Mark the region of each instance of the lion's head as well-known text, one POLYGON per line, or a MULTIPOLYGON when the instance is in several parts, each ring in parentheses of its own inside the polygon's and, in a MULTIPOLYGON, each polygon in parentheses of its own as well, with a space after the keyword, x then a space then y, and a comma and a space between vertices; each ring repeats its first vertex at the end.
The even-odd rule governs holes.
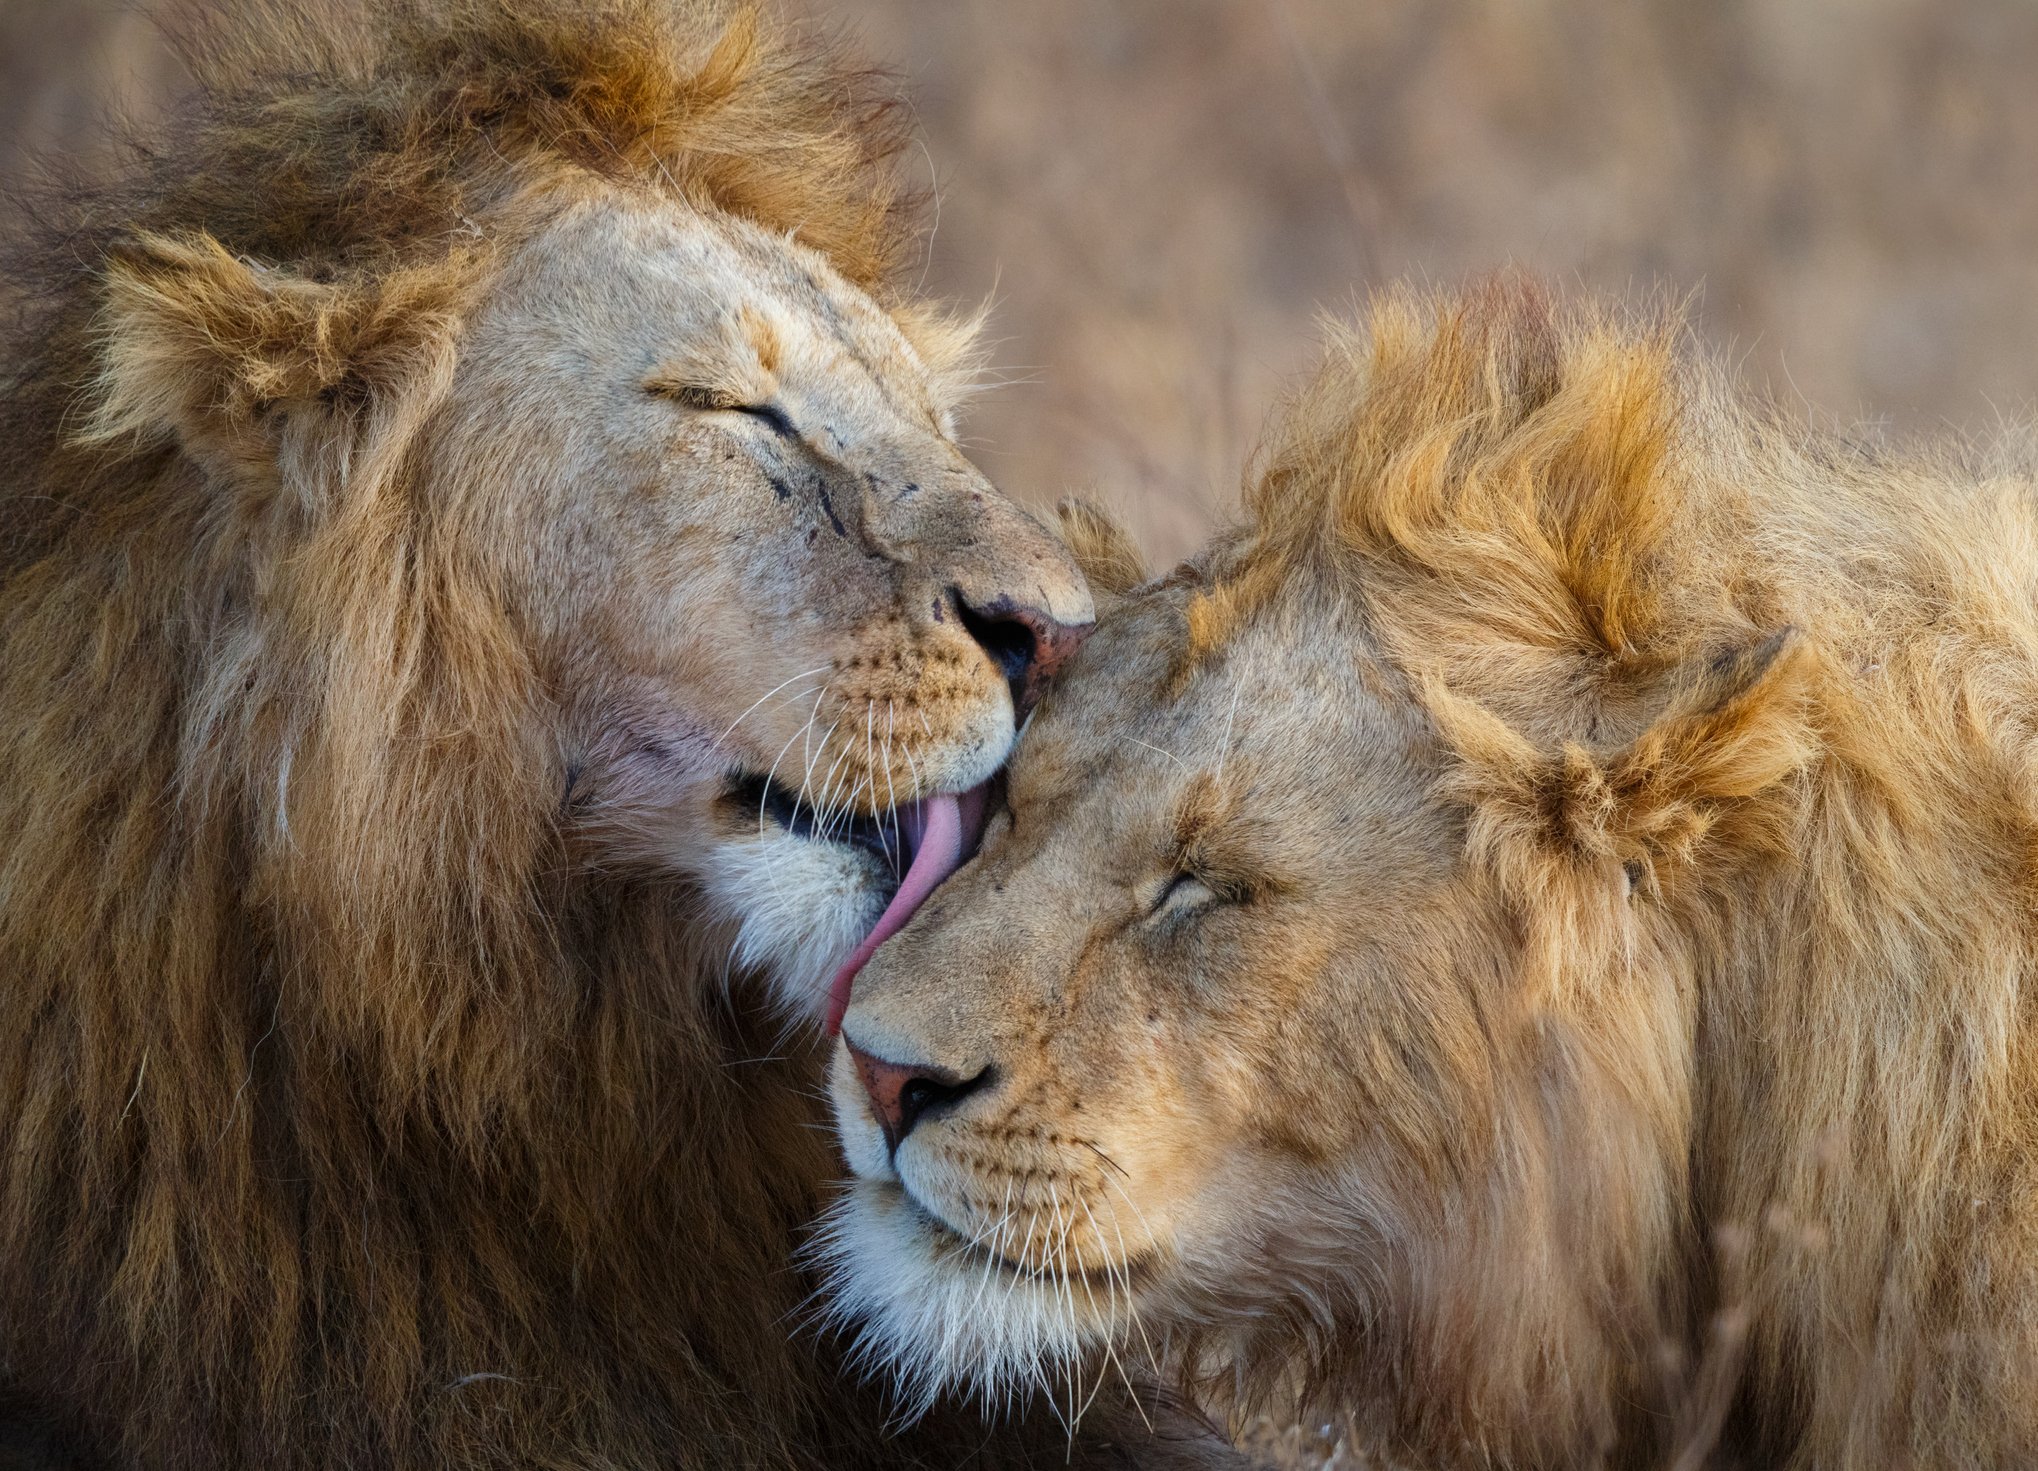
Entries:
MULTIPOLYGON (((1741 1360, 1706 1368, 1712 1403, 1682 1398, 1712 1310, 1744 1315, 1758 1461, 1796 1444, 1878 1447, 1980 1433, 1979 1444, 2028 1446, 2029 1418, 1956 1420, 1955 1404, 2009 1404, 2032 1337, 1988 1284, 2034 1264, 2027 1228, 1977 1245, 1964 1191, 2010 1200, 2029 1167, 1955 1169, 1926 1116, 1936 1027, 1986 1051, 2015 1002, 2000 967, 2032 964, 2032 928, 2007 898, 1973 912, 1966 878, 2029 851, 2030 806, 1997 781, 2003 756, 2032 769, 2019 717, 1943 735, 1944 640, 1922 637, 1898 589, 1933 589, 1940 619, 2029 641, 2030 609, 1968 570, 1984 545, 2029 546, 2028 505, 1939 483, 1950 518, 1865 457, 1822 480, 1674 355, 1668 331, 1550 316, 1534 291, 1505 284, 1455 303, 1386 302, 1298 403, 1250 494, 1247 524, 1113 609, 1029 727, 981 851, 876 958, 857 984, 832 1072, 837 1118, 856 1182, 826 1241, 844 1316, 864 1320, 867 1352, 918 1391, 1051 1380, 1163 1349, 1207 1392, 1322 1395, 1425 1463, 1563 1464, 1722 1424, 1741 1360), (2017 841, 1928 822, 1899 795, 1904 847, 1876 847, 1876 798, 1910 781, 1942 783, 1937 801, 2021 827, 2017 841), (1951 1368, 1935 1334, 1958 1322, 1975 1359, 1951 1368), (1722 1264, 1713 1233, 1739 1223, 1750 1248, 1722 1264), (1799 869, 1792 854, 1825 844, 1834 866, 1799 869), (1892 1240, 1936 1266, 1891 1268, 1892 1240), (1981 933, 1937 928, 1949 902, 1981 933), (1784 1305, 1734 1298, 1770 1279, 1784 1305), (1811 1221, 1837 1255, 1811 1259, 1811 1221)), ((1984 1085, 1940 1099, 2023 1129, 2002 1053, 1984 1085)), ((1978 660, 1971 699, 1999 677, 1978 660)))
POLYGON ((1001 764, 1041 679, 1088 630, 1090 597, 1057 540, 988 484, 955 444, 962 339, 923 312, 885 307, 799 239, 657 194, 644 197, 606 185, 574 188, 503 264, 461 338, 459 365, 418 449, 418 465, 502 601, 555 711, 561 806, 577 842, 603 861, 673 869, 696 879, 737 929, 737 959, 774 980, 788 1009, 817 1014, 828 975, 870 929, 914 854, 921 799, 976 788, 1001 764))
MULTIPOLYGON (((1089 625, 1090 597, 1056 539, 988 485, 957 447, 955 413, 970 384, 970 327, 888 290, 883 273, 903 241, 883 157, 890 125, 849 79, 807 74, 745 14, 717 33, 698 18, 647 4, 608 14, 615 50, 582 21, 494 17, 452 6, 397 13, 396 40, 348 95, 291 99, 309 129, 353 122, 417 158, 343 162, 357 177, 320 182, 357 200, 259 199, 279 166, 264 158, 248 202, 200 197, 235 180, 191 180, 110 239, 84 438, 103 455, 180 451, 217 543, 248 587, 221 613, 239 645, 210 669, 222 713, 264 708, 262 827, 284 849, 377 813, 360 784, 404 780, 381 766, 431 679, 434 639, 472 642, 518 706, 456 716, 490 719, 583 858, 695 878, 737 930, 739 958, 772 976, 792 1009, 816 1012, 826 975, 870 928, 911 855, 919 799, 976 787, 1001 763, 1033 688, 1089 625), (382 199, 394 168, 443 170, 382 199), (399 601, 415 594, 438 625, 407 623, 399 601), (437 47, 449 72, 416 70, 437 47)), ((244 150, 293 147, 272 101, 265 116, 211 120, 244 150)), ((246 104, 231 75, 211 83, 221 112, 246 104)), ((357 830, 338 842, 387 845, 388 834, 357 830)))

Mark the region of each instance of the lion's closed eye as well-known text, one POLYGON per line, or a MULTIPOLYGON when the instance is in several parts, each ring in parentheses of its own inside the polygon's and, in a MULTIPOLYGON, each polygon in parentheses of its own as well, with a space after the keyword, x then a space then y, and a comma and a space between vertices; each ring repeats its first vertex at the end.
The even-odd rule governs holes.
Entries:
POLYGON ((723 412, 744 414, 762 421, 779 434, 790 436, 795 432, 789 417, 778 404, 767 401, 753 401, 723 388, 705 385, 673 382, 660 376, 645 383, 646 391, 656 397, 667 399, 693 411, 706 413, 723 412))
POLYGON ((1178 871, 1146 886, 1144 909, 1148 920, 1163 920, 1183 917, 1225 901, 1224 896, 1195 874, 1187 871, 1178 871))

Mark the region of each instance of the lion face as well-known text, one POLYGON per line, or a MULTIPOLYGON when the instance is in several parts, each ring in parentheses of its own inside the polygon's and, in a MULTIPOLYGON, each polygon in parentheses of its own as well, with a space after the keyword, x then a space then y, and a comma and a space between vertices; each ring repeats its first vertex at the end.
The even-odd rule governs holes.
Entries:
POLYGON ((870 928, 910 859, 917 800, 978 786, 1003 762, 1034 684, 1091 622, 1090 596, 1057 541, 987 484, 953 440, 956 387, 885 310, 811 251, 754 225, 607 193, 565 208, 508 267, 466 335, 433 474, 471 503, 472 545, 512 549, 494 574, 530 637, 561 712, 562 806, 600 861, 657 865, 696 876, 736 929, 741 957, 765 967, 795 1011, 818 1007, 825 976, 870 928))
POLYGON ((936 893, 859 978, 830 1073, 836 1117, 855 1180, 819 1247, 869 1357, 925 1397, 957 1384, 996 1394, 1172 1344, 1172 1372, 1246 1399, 1332 1385, 1391 1439, 1522 1464, 1571 1464, 1640 1402, 1632 1372, 1660 1342, 1656 1292, 1678 1249, 1692 1128, 1694 989, 1702 907, 1789 848, 1790 778, 1804 760, 1802 643, 1735 610, 1673 629, 1651 561, 1689 498, 1667 488, 1664 365, 1656 349, 1587 336, 1579 348, 1505 298, 1462 309, 1431 334, 1384 315, 1369 347, 1335 351, 1249 492, 1247 523, 1186 568, 1115 607, 1031 723, 979 856, 936 893))
POLYGON ((239 545, 278 646, 306 645, 306 682, 333 690, 333 633, 383 701, 268 721, 300 786, 276 782, 271 827, 286 837, 307 803, 346 805, 329 772, 385 764, 394 727, 405 743, 474 741, 542 803, 552 826, 593 871, 646 868, 694 881, 742 960, 765 972, 794 1014, 819 1013, 829 972, 878 931, 894 891, 931 884, 920 830, 999 768, 1041 683, 1080 642, 1093 617, 1089 592, 1058 539, 989 486, 954 443, 954 410, 967 385, 970 330, 914 307, 889 312, 816 251, 737 215, 571 170, 542 177, 465 244, 421 265, 296 272, 234 255, 209 237, 137 236, 110 275, 95 435, 101 442, 174 436, 246 529, 239 545))
POLYGON ((1034 721, 1009 774, 1009 807, 992 819, 982 852, 862 974, 831 1072, 838 1122, 858 1182, 832 1225, 845 1311, 868 1319, 869 1347, 921 1388, 1031 1380, 1100 1345, 1143 1352, 1142 1332, 1284 1297, 1266 1242, 1307 1255, 1309 1221, 1329 1223, 1324 1249, 1351 1230, 1349 1190, 1443 1148, 1449 1123, 1402 1096, 1435 1068, 1452 1066, 1477 1019, 1460 979, 1433 959, 1441 936, 1494 946, 1490 909, 1455 876, 1455 820, 1431 795, 1431 745, 1389 672, 1367 656, 1357 623, 1340 617, 1265 621, 1176 689, 1191 585, 1150 592, 1111 616, 1034 721))

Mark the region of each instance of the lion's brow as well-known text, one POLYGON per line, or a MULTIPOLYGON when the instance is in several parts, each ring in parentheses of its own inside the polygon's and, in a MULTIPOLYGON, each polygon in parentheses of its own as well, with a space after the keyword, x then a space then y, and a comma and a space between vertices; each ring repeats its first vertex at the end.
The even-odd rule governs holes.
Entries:
POLYGON ((1169 825, 1171 862, 1217 886, 1245 894, 1281 886, 1282 867, 1276 860, 1278 834, 1245 805, 1243 784, 1237 776, 1213 770, 1196 771, 1175 804, 1169 825))
POLYGON ((1212 770, 1205 769, 1192 772, 1185 788, 1175 802, 1170 829, 1172 841, 1177 850, 1188 850, 1220 825, 1229 806, 1228 795, 1221 778, 1212 770))
POLYGON ((645 391, 684 402, 713 399, 722 407, 749 407, 773 402, 778 396, 776 337, 768 338, 774 349, 768 355, 759 344, 757 332, 724 330, 707 332, 664 351, 643 380, 645 391))

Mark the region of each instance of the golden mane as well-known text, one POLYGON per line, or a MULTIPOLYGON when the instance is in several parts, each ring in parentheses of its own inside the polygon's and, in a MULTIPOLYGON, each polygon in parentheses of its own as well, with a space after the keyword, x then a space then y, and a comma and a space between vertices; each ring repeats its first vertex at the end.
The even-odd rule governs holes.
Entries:
MULTIPOLYGON (((2007 1214, 2032 1186, 2031 1045, 2023 992, 2038 963, 2031 916, 2038 901, 2038 534, 2028 438, 1903 448, 1817 429, 1748 395, 1686 342, 1676 312, 1552 306, 1534 285, 1504 279, 1459 296, 1381 298, 1361 329, 1336 331, 1323 369, 1293 403, 1249 491, 1247 523, 1209 554, 1187 641, 1210 659, 1265 605, 1352 602, 1400 672, 1445 752, 1441 792, 1463 814, 1468 858, 1510 899, 1526 946, 1520 984, 1608 1072, 1600 1096, 1583 1082, 1554 1168, 1597 1183, 1562 1243, 1600 1293, 1593 1330, 1567 1337, 1530 1306, 1539 1268, 1507 1258, 1505 1216, 1488 1251, 1489 1280, 1521 1294, 1510 1339, 1474 1290, 1440 1289, 1434 1364, 1402 1367, 1443 1443, 1467 1424, 1562 1429, 1551 1375, 1607 1414, 1627 1389, 1593 1398, 1666 1342, 1703 1347, 1708 1312, 1747 1323, 1742 1432, 1818 1464, 1962 1464, 2038 1435, 2023 1380, 2038 1353, 2028 1315, 2038 1236, 2007 1214), (1691 1022, 1650 1012, 1643 973, 1686 996, 1691 1022), (1643 940, 1619 913, 1622 883, 1644 902, 1643 940), (1623 1129, 1661 1141, 1654 1160, 1623 1129)), ((1737 1366, 1722 1362, 1695 1383, 1674 1434, 1718 1433, 1737 1366)), ((1380 1369, 1326 1338, 1308 1371, 1323 1385, 1367 1385, 1380 1369)), ((1281 1377, 1296 1364, 1270 1340, 1260 1370, 1281 1377)))
POLYGON ((210 232, 236 252, 269 261, 340 263, 427 253, 470 230, 482 208, 523 185, 517 171, 545 158, 685 198, 799 237, 865 290, 882 286, 918 233, 911 197, 902 192, 893 163, 908 137, 903 108, 880 75, 848 65, 839 49, 814 43, 733 0, 378 0, 362 15, 353 7, 260 0, 173 36, 198 81, 200 105, 179 116, 163 139, 139 150, 127 179, 86 210, 108 228, 210 232))

